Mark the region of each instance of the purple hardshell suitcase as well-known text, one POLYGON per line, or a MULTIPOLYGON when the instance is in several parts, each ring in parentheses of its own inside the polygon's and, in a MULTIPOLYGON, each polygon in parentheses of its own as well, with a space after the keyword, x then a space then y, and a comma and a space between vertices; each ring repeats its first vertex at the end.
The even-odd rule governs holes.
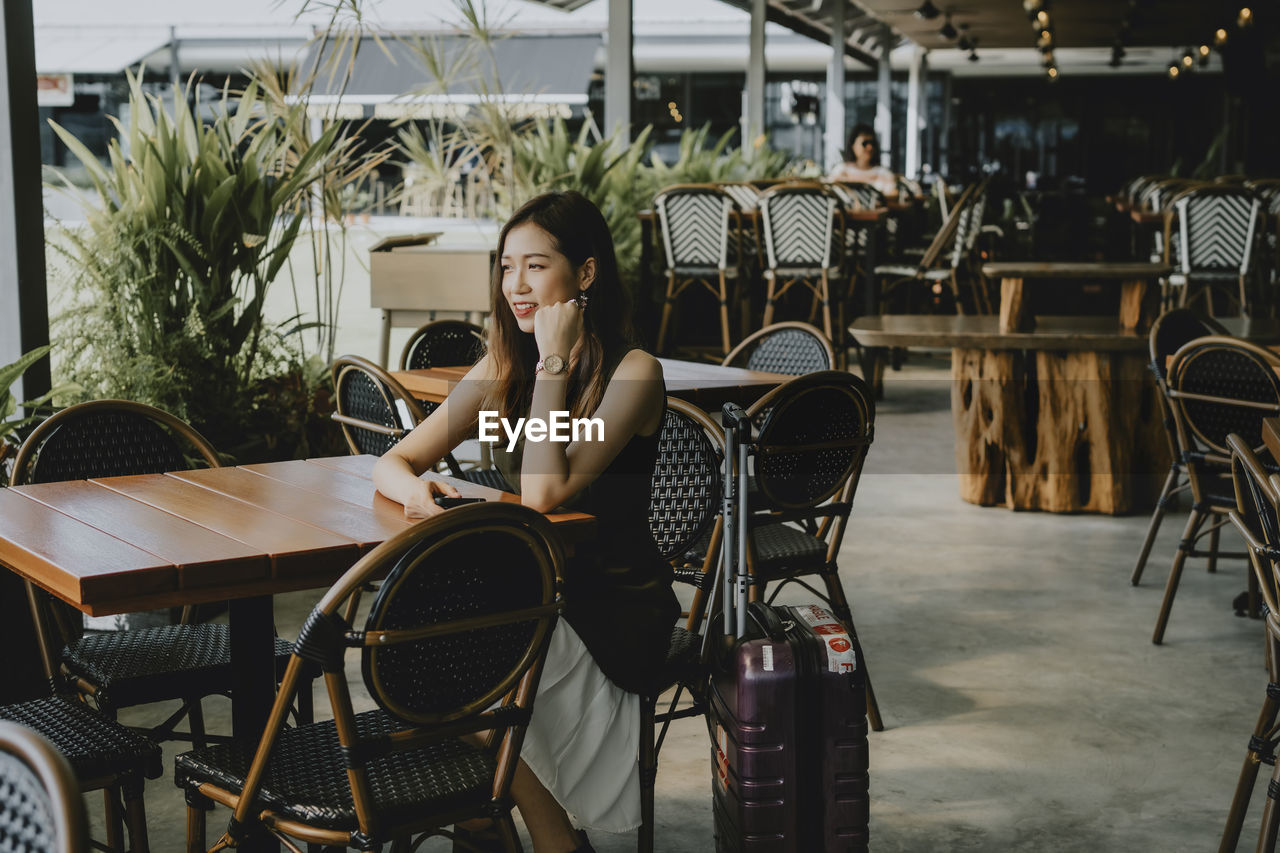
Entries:
POLYGON ((726 406, 725 552, 724 563, 724 600, 736 602, 724 612, 726 631, 736 637, 726 658, 714 668, 709 688, 708 726, 712 741, 713 810, 717 853, 798 853, 866 851, 868 847, 869 795, 866 694, 857 640, 823 605, 775 606, 755 601, 748 606, 745 566, 745 497, 746 447, 750 426, 737 407, 726 406))

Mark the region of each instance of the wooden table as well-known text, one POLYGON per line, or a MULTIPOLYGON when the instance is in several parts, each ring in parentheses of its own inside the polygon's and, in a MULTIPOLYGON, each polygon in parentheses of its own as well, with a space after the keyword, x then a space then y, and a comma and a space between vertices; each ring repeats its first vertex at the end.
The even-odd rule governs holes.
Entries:
MULTIPOLYGON (((674 359, 663 358, 658 360, 662 366, 668 395, 689 401, 707 411, 716 411, 727 402, 748 405, 778 385, 795 378, 788 375, 674 359)), ((426 369, 391 372, 392 376, 418 399, 430 402, 441 402, 465 375, 470 367, 439 367, 426 369)))
POLYGON ((981 269, 988 278, 1001 278, 1000 320, 998 329, 1002 332, 1030 331, 1036 325, 1026 290, 1029 283, 1068 279, 1085 281, 1119 283, 1121 294, 1119 318, 1121 328, 1145 331, 1153 318, 1154 301, 1147 297, 1158 292, 1148 286, 1152 281, 1172 273, 1172 267, 1162 264, 1130 262, 1120 263, 1083 263, 1043 261, 987 263, 981 269))
MULTIPOLYGON (((974 504, 1061 512, 1127 513, 1148 506, 1157 495, 1169 463, 1157 392, 1148 372, 1148 336, 1120 326, 1117 319, 1093 317, 1038 317, 1034 331, 1003 333, 995 316, 886 316, 860 318, 849 331, 861 345, 872 347, 933 346, 952 348, 952 413, 961 498, 974 504)), ((1232 334, 1256 340, 1276 340, 1280 328, 1275 321, 1222 320, 1232 334)))
MULTIPOLYGON (((370 549, 414 523, 404 519, 402 506, 377 493, 371 479, 375 456, 352 456, 23 486, 0 490, 0 563, 89 615, 106 615, 144 609, 229 600, 232 666, 237 678, 233 695, 233 733, 249 740, 259 737, 274 698, 272 594, 328 586, 370 549)), ((594 518, 580 512, 548 515, 567 547, 594 534, 594 518)), ((457 480, 450 480, 462 495, 517 502, 517 496, 457 480)))

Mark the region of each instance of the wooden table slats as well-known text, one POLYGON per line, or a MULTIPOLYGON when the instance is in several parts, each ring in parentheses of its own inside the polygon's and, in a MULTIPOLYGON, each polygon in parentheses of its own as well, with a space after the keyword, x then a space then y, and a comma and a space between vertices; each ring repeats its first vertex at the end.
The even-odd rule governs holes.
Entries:
MULTIPOLYGON (((172 563, 62 513, 53 510, 22 493, 27 487, 0 489, 0 562, 19 569, 19 573, 30 580, 35 580, 55 594, 73 603, 113 596, 124 578, 130 591, 139 594, 174 589, 178 584, 177 569, 172 563)), ((99 611, 85 609, 95 616, 99 611)))
POLYGON ((106 488, 85 489, 81 483, 73 481, 43 484, 26 496, 115 538, 172 563, 177 568, 180 588, 196 588, 204 585, 246 581, 271 575, 270 561, 248 545, 106 488), (211 571, 209 564, 216 564, 211 571))
POLYGON ((317 528, 342 538, 355 541, 362 553, 411 526, 399 505, 377 495, 372 488, 366 488, 363 505, 359 506, 320 493, 302 490, 283 482, 242 469, 229 467, 178 472, 167 475, 223 495, 270 513, 274 513, 317 528))
POLYGON ((325 567, 340 570, 351 565, 359 557, 356 541, 241 501, 214 501, 209 499, 206 489, 166 475, 137 475, 92 481, 139 501, 159 508, 213 531, 245 543, 268 554, 272 562, 274 577, 287 577, 294 574, 311 574, 325 567))

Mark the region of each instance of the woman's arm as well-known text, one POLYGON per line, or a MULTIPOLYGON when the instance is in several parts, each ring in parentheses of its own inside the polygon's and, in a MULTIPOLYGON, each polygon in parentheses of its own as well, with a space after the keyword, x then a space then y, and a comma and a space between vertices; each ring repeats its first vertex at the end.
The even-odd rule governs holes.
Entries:
POLYGON ((438 494, 457 496, 457 490, 447 483, 420 479, 420 475, 433 467, 450 451, 469 436, 476 423, 484 392, 490 378, 490 360, 486 354, 465 376, 442 403, 420 424, 378 460, 373 473, 374 484, 383 495, 404 505, 406 518, 425 518, 442 511, 433 501, 438 494))
MULTIPOLYGON (((661 426, 664 398, 661 364, 657 360, 640 350, 632 350, 623 359, 613 374, 598 408, 591 416, 603 422, 603 434, 599 440, 584 440, 568 443, 548 441, 525 441, 521 478, 522 503, 544 513, 558 506, 595 480, 635 434, 650 434, 661 426)), ((565 375, 553 376, 542 373, 536 379, 530 416, 550 420, 551 412, 566 410, 567 380, 565 375)))

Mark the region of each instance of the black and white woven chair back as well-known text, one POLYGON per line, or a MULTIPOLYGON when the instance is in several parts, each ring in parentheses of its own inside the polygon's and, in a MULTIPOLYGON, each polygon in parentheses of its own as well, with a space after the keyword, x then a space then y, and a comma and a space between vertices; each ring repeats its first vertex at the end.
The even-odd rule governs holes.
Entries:
POLYGON ((336 410, 334 419, 340 423, 352 452, 380 456, 386 452, 416 425, 416 414, 408 401, 408 394, 399 389, 391 377, 375 365, 361 358, 350 356, 343 356, 336 360, 333 368, 336 393, 336 410))
POLYGON ((54 482, 126 475, 162 473, 190 468, 193 462, 186 453, 193 450, 207 465, 218 466, 216 453, 201 436, 169 414, 149 406, 128 401, 102 400, 78 404, 55 414, 33 432, 16 461, 13 476, 13 484, 54 482))
POLYGON ((760 191, 750 184, 743 182, 725 182, 716 184, 719 188, 730 196, 741 211, 752 211, 756 209, 759 201, 760 191))
POLYGON ((754 446, 754 479, 768 506, 779 509, 808 509, 834 497, 860 468, 873 437, 874 405, 870 390, 860 378, 844 372, 826 371, 802 376, 783 385, 753 405, 752 412, 765 411, 754 446))
POLYGON ((652 479, 649 524, 652 537, 664 559, 670 560, 687 552, 711 527, 721 507, 722 461, 723 448, 716 425, 704 413, 684 402, 669 398, 659 436, 656 460, 652 479))
POLYGON ((1180 242, 1178 246, 1178 266, 1185 276, 1205 271, 1247 275, 1253 258, 1252 249, 1261 211, 1261 202, 1253 193, 1242 189, 1213 188, 1193 190, 1179 196, 1173 203, 1177 213, 1180 242))
POLYGON ((364 644, 362 674, 372 697, 386 712, 408 723, 420 725, 445 722, 484 710, 511 691, 541 651, 557 616, 555 547, 546 519, 520 505, 494 502, 454 508, 439 532, 424 537, 399 557, 374 598, 364 627, 365 637, 378 636, 380 642, 364 644))
POLYGON ((1192 438, 1210 452, 1228 455, 1227 436, 1235 432, 1252 447, 1262 446, 1262 418, 1280 415, 1280 378, 1265 353, 1246 343, 1215 337, 1193 340, 1176 353, 1169 380, 1170 392, 1192 438))
POLYGON ((754 333, 726 358, 724 364, 753 370, 799 376, 805 374, 833 369, 833 347, 820 330, 806 323, 789 322, 776 324, 754 333))
POLYGON ((950 252, 950 265, 952 269, 957 268, 972 249, 982 226, 985 213, 987 193, 983 190, 974 196, 960 212, 950 252))
MULTIPOLYGON (((832 182, 830 186, 833 193, 837 195, 846 208, 852 209, 871 210, 885 206, 886 200, 883 193, 870 184, 858 182, 832 182)), ((847 228, 845 235, 846 249, 865 249, 873 231, 868 228, 847 228)), ((890 222, 895 220, 886 220, 886 225, 890 222)))
POLYGON ((83 853, 88 850, 85 812, 78 784, 69 765, 47 740, 32 730, 8 721, 0 721, 0 851, 7 853, 83 853))
POLYGON ((833 239, 836 223, 838 201, 835 195, 819 187, 793 186, 783 185, 769 190, 761 196, 760 204, 767 263, 772 269, 793 269, 818 270, 831 267, 836 246, 833 239))
POLYGON ((733 199, 726 193, 713 187, 697 187, 666 189, 655 198, 655 208, 658 214, 668 268, 677 272, 702 272, 725 269, 730 265, 731 215, 735 207, 733 199))
POLYGON ((402 370, 421 369, 444 366, 474 365, 484 354, 487 346, 483 331, 479 326, 459 320, 443 320, 429 323, 418 329, 410 339, 401 357, 400 364, 402 370))

